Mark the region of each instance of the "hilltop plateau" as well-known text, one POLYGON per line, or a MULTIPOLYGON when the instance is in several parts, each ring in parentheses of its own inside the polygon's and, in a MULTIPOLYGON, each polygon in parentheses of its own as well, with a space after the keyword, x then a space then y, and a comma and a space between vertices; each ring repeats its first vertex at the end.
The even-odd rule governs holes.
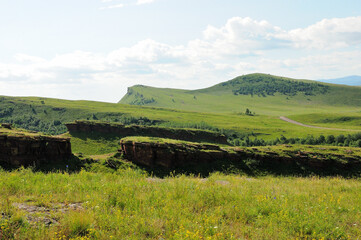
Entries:
POLYGON ((184 110, 206 112, 229 113, 244 112, 247 108, 259 114, 266 115, 284 115, 305 113, 322 112, 343 112, 357 110, 361 103, 361 88, 349 86, 325 83, 308 80, 299 80, 259 73, 246 75, 240 76, 228 81, 220 83, 211 87, 197 90, 187 90, 149 87, 141 85, 137 85, 129 88, 127 94, 118 102, 124 104, 163 107, 184 110))

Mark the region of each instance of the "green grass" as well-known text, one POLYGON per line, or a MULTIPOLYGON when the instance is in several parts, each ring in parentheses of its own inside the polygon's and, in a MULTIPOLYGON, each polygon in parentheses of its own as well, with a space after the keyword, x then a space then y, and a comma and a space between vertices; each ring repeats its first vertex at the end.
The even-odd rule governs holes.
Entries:
POLYGON ((321 114, 317 113, 309 114, 293 115, 289 117, 293 120, 295 120, 301 122, 305 124, 314 125, 325 127, 334 128, 339 128, 346 127, 349 129, 361 130, 361 112, 359 111, 360 112, 350 113, 327 113, 321 114))
POLYGON ((4 127, 0 126, 0 135, 15 136, 24 136, 35 137, 42 136, 42 134, 35 132, 29 131, 24 129, 14 128, 9 129, 4 127))
MULTIPOLYGON (((247 151, 253 152, 258 155, 264 155, 266 156, 271 153, 274 157, 276 155, 281 157, 285 157, 292 158, 301 153, 302 155, 307 156, 311 158, 317 159, 317 161, 322 161, 326 159, 332 159, 337 162, 341 162, 349 158, 361 159, 361 148, 357 147, 341 147, 335 146, 315 145, 313 146, 296 144, 292 145, 282 144, 284 145, 269 146, 249 147, 243 148, 247 151)), ((350 172, 350 170, 345 170, 350 172)))
POLYGON ((132 137, 125 137, 120 140, 125 141, 137 142, 154 143, 162 143, 179 144, 196 145, 200 145, 205 144, 209 145, 228 146, 228 145, 217 144, 211 143, 206 143, 196 142, 198 143, 187 141, 179 140, 166 138, 150 137, 134 136, 130 136, 132 137))
POLYGON ((111 134, 87 133, 88 134, 82 133, 74 133, 70 134, 69 133, 61 135, 65 137, 70 137, 71 144, 73 153, 79 155, 79 154, 87 156, 92 155, 101 155, 106 154, 113 153, 118 151, 121 137, 111 134))
MULTIPOLYGON (((11 172, 0 171, 0 212, 4 213, 0 220, 0 238, 5 239, 182 239, 356 239, 361 235, 361 215, 358 207, 361 203, 360 187, 361 183, 358 179, 329 178, 265 177, 251 177, 231 175, 213 174, 207 179, 193 177, 179 176, 162 179, 155 178, 135 169, 125 169, 112 173, 95 173, 83 171, 75 174, 59 173, 33 173, 30 169, 11 172), (15 208, 13 203, 24 203, 31 205, 50 207, 62 203, 80 203, 85 210, 69 211, 60 214, 55 209, 50 212, 50 217, 56 219, 58 223, 46 227, 42 224, 32 225, 27 218, 28 213, 15 208)), ((39 218, 45 213, 38 213, 39 218)))

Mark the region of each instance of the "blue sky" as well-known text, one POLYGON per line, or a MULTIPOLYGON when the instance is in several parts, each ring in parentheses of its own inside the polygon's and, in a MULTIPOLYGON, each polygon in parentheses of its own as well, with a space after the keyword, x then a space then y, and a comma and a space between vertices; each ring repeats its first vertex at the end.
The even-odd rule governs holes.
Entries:
POLYGON ((334 78, 352 75, 361 75, 361 1, 352 0, 336 1, 311 1, 307 0, 285 1, 197 0, 50 0, 4 0, 0 4, 0 95, 40 96, 73 99, 83 99, 116 102, 125 94, 127 87, 137 84, 156 86, 192 89, 210 86, 243 74, 260 72, 297 78, 316 79, 334 78))

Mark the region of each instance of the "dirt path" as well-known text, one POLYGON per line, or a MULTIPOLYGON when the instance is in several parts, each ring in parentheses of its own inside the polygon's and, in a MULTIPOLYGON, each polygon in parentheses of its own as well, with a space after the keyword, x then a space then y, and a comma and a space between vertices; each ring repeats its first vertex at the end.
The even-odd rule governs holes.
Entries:
POLYGON ((361 130, 351 129, 342 129, 334 128, 322 127, 309 125, 305 124, 295 121, 283 116, 280 116, 280 119, 287 122, 301 126, 305 127, 321 129, 330 130, 347 131, 359 131, 361 130))

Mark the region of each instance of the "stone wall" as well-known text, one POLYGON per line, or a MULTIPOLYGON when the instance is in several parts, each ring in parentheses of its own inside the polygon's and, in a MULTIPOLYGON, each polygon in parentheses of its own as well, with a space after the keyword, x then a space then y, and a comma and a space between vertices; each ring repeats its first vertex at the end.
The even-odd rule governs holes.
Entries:
POLYGON ((218 133, 214 132, 199 130, 179 129, 148 126, 141 126, 133 125, 127 126, 120 124, 100 123, 88 121, 76 121, 73 123, 69 123, 65 125, 70 133, 74 132, 78 132, 91 133, 93 132, 109 134, 116 134, 120 137, 133 136, 143 136, 165 138, 181 140, 195 142, 206 142, 224 144, 228 144, 226 136, 218 133))
POLYGON ((14 166, 19 166, 24 165, 24 166, 44 163, 56 161, 61 161, 69 159, 72 156, 70 139, 66 138, 62 138, 42 136, 13 136, 4 134, 0 134, 0 163, 3 163, 14 166))

